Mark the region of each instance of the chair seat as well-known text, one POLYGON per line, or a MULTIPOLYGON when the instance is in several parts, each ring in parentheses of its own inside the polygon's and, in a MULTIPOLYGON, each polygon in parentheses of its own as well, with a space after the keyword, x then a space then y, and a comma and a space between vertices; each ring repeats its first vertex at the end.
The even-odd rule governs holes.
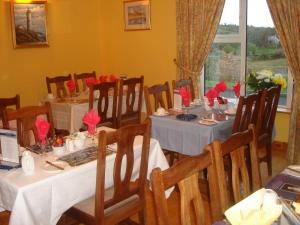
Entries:
MULTIPOLYGON (((139 200, 139 196, 136 194, 104 210, 104 214, 107 218, 107 220, 112 221, 114 220, 114 217, 109 217, 110 213, 113 212, 117 211, 128 212, 134 210, 132 209, 136 209, 136 213, 140 210, 142 206, 140 204, 138 200, 139 200), (126 208, 124 207, 126 204, 126 208)), ((73 208, 76 212, 80 212, 81 216, 81 217, 85 216, 89 219, 86 220, 90 220, 91 217, 94 217, 95 209, 95 196, 93 196, 89 198, 80 202, 73 206, 73 208)), ((105 200, 106 201, 112 198, 114 189, 110 188, 105 191, 104 201, 105 200)), ((124 213, 125 216, 128 213, 124 213)), ((128 217, 124 217, 125 220, 128 217)), ((110 224, 111 222, 107 223, 110 224)))

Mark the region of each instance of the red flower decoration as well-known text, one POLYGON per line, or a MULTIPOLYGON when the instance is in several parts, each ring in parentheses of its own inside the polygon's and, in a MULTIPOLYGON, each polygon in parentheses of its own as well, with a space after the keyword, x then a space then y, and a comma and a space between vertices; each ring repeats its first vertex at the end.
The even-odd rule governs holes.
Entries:
POLYGON ((73 93, 74 92, 76 88, 75 81, 73 80, 68 80, 70 81, 66 81, 68 82, 66 83, 70 93, 73 93))
POLYGON ((35 125, 37 129, 38 137, 41 143, 42 144, 46 144, 46 139, 48 132, 50 128, 50 126, 49 122, 41 118, 37 118, 35 122, 35 125))
POLYGON ((226 91, 227 87, 227 86, 224 80, 222 81, 221 81, 215 85, 215 89, 218 93, 226 91))
POLYGON ((98 83, 98 81, 94 78, 88 78, 87 80, 86 78, 86 83, 89 88, 91 86, 98 83))
POLYGON ((109 75, 109 78, 108 78, 110 82, 114 82, 118 80, 117 76, 116 76, 113 74, 109 75))
POLYGON ((190 93, 188 89, 186 88, 188 87, 184 87, 180 88, 179 92, 182 98, 184 106, 187 107, 190 105, 191 94, 190 93))
POLYGON ((107 82, 107 76, 105 75, 100 75, 99 77, 99 81, 100 83, 105 82, 107 82))
POLYGON ((239 97, 240 95, 240 86, 241 88, 240 82, 237 82, 236 85, 233 86, 233 90, 236 97, 239 97))
POLYGON ((218 97, 219 94, 217 90, 216 91, 214 87, 213 89, 211 89, 205 93, 205 95, 207 98, 210 104, 209 105, 209 106, 213 106, 214 104, 214 100, 217 96, 218 97))

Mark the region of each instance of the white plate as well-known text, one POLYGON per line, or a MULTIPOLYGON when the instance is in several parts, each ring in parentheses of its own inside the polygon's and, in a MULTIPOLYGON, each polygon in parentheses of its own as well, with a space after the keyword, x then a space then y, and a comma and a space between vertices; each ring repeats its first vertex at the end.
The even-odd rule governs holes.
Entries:
POLYGON ((197 122, 203 125, 208 125, 209 126, 217 124, 217 122, 215 120, 211 119, 202 119, 197 122))
POLYGON ((166 112, 163 114, 159 114, 156 112, 154 112, 153 115, 156 116, 161 116, 159 117, 170 115, 168 114, 170 113, 166 112))
MULTIPOLYGON (((56 167, 45 162, 44 163, 42 166, 42 170, 49 173, 55 173, 62 172, 63 170, 56 168, 56 167)), ((69 167, 70 167, 68 163, 63 161, 52 161, 50 162, 61 167, 65 169, 69 167)))

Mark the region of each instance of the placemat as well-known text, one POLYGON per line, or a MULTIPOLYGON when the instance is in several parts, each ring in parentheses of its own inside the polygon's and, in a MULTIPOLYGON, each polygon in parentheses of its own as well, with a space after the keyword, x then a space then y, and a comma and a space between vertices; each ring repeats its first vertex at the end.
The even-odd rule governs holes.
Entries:
MULTIPOLYGON (((57 159, 59 160, 67 162, 71 167, 77 166, 96 160, 98 148, 96 146, 92 146, 69 154, 61 157, 57 159)), ((106 149, 106 156, 114 153, 112 150, 106 149)))

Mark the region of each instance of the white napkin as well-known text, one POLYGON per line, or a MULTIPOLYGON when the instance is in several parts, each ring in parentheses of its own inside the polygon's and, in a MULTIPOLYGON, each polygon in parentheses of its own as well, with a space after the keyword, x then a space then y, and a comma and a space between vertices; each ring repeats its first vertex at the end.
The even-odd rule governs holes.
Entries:
POLYGON ((240 202, 228 209, 225 213, 226 217, 232 225, 270 225, 281 215, 282 209, 282 204, 276 204, 277 200, 277 196, 275 192, 268 190, 263 188, 257 191, 240 202))
POLYGON ((297 177, 300 177, 300 165, 291 165, 289 166, 281 173, 297 177))

